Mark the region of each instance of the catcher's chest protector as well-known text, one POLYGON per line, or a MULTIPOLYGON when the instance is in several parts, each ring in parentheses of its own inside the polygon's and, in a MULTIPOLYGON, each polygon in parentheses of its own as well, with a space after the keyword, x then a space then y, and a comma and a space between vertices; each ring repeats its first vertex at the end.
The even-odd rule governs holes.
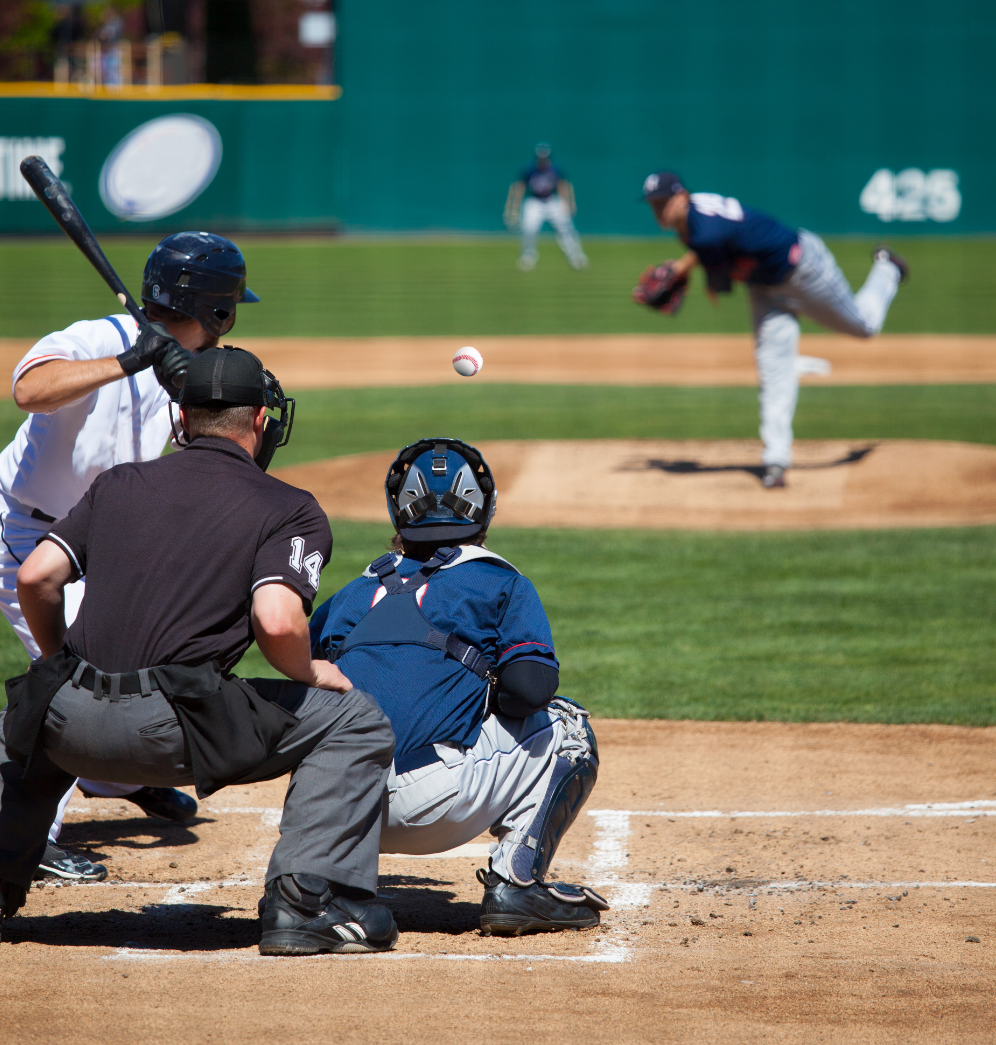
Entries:
POLYGON ((457 558, 459 549, 440 548, 412 577, 403 580, 397 573, 393 555, 389 553, 374 561, 370 567, 384 587, 386 593, 371 608, 344 639, 333 655, 333 663, 348 650, 361 645, 418 645, 438 650, 454 659, 481 679, 494 683, 493 664, 481 650, 460 640, 455 635, 436 629, 421 612, 418 602, 418 591, 438 569, 457 558))

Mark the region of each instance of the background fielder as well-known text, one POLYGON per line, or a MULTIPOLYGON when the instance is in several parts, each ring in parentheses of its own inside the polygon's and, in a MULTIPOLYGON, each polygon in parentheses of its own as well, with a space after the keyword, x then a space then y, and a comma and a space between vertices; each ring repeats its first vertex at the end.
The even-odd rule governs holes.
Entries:
MULTIPOLYGON (((804 229, 793 230, 767 215, 742 205, 738 200, 711 193, 689 193, 674 173, 662 170, 645 178, 643 193, 662 229, 673 229, 689 251, 668 266, 669 273, 662 282, 670 281, 680 291, 696 264, 705 268, 709 295, 730 292, 734 280, 747 282, 751 304, 759 391, 765 487, 785 486, 784 473, 792 464, 792 424, 798 396, 798 370, 799 314, 839 332, 866 339, 880 332, 898 287, 907 275, 905 261, 885 246, 874 249, 872 268, 862 288, 855 295, 822 238, 804 229)), ((638 287, 633 296, 657 308, 661 305, 641 295, 638 287)))
POLYGON ((599 761, 586 710, 556 695, 560 675, 549 624, 534 586, 503 558, 481 546, 496 505, 493 475, 477 451, 456 439, 426 439, 404 449, 391 467, 386 484, 389 513, 398 534, 398 551, 382 556, 313 614, 311 625, 314 654, 335 661, 356 685, 373 695, 390 720, 396 739, 395 759, 388 780, 389 810, 381 835, 382 852, 422 854, 450 850, 489 829, 498 840, 486 871, 477 872, 485 890, 480 924, 484 932, 515 933, 596 926, 606 902, 588 889, 545 881, 555 850, 594 786, 599 761))
POLYGON ((550 161, 551 147, 546 143, 538 143, 535 148, 535 162, 521 173, 518 179, 510 185, 505 206, 504 221, 507 228, 522 227, 522 249, 518 264, 522 270, 532 270, 538 261, 537 239, 543 224, 549 222, 555 230, 558 244, 573 268, 580 269, 587 267, 588 262, 572 220, 576 207, 573 187, 562 170, 550 161))
MULTIPOLYGON (((168 378, 186 365, 191 353, 213 344, 234 325, 236 304, 259 300, 245 285, 245 263, 237 247, 227 239, 206 233, 188 232, 167 237, 152 251, 143 274, 142 298, 149 318, 159 323, 141 333, 133 317, 124 314, 75 323, 40 340, 16 366, 13 376, 13 399, 30 415, 0 456, 0 525, 3 542, 0 552, 0 608, 34 661, 42 655, 23 617, 16 590, 17 569, 55 522, 63 518, 99 475, 117 464, 155 459, 160 455, 171 433, 168 405, 176 391, 168 378)), ((87 795, 128 798, 149 814, 169 820, 190 819, 198 808, 193 799, 177 790, 85 780, 79 784, 87 795)), ((55 846, 73 787, 59 805, 40 872, 65 878, 98 879, 106 876, 106 868, 55 846)), ((86 583, 81 579, 65 588, 65 614, 68 625, 76 618, 86 583)))

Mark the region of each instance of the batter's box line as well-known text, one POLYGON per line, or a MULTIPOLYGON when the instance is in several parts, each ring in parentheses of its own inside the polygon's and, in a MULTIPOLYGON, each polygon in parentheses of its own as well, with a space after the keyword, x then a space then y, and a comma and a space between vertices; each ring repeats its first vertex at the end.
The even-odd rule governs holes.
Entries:
POLYGON ((925 803, 909 804, 899 807, 881 807, 835 810, 736 810, 732 811, 710 810, 673 811, 665 810, 621 810, 607 809, 589 810, 588 815, 594 818, 619 819, 634 817, 662 817, 670 819, 723 818, 790 818, 893 817, 918 818, 957 817, 972 813, 976 816, 996 816, 996 802, 989 799, 954 803, 925 803))

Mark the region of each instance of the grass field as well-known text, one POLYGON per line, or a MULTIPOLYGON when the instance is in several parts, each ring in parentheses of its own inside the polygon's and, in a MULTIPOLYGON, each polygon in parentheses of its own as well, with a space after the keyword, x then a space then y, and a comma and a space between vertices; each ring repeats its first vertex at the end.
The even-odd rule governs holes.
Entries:
MULTIPOLYGON (((250 286, 263 298, 261 304, 241 309, 237 330, 239 335, 451 335, 459 337, 542 333, 741 332, 750 328, 742 287, 715 310, 695 285, 678 317, 665 318, 630 303, 629 292, 643 268, 678 253, 678 241, 663 236, 646 239, 591 238, 585 242, 592 264, 586 272, 571 271, 552 240, 544 240, 538 269, 527 274, 516 270, 517 241, 509 236, 484 239, 271 239, 238 237, 247 259, 250 286)), ((911 280, 896 298, 885 328, 889 332, 996 333, 996 302, 990 290, 996 281, 996 252, 990 239, 899 238, 896 245, 911 263, 911 280)), ((112 296, 78 251, 64 237, 34 241, 0 240, 0 336, 37 337, 81 318, 96 318, 116 309, 112 296)), ((136 296, 145 259, 155 240, 140 238, 106 242, 107 255, 136 296)), ((867 275, 872 239, 831 239, 827 241, 855 288, 867 275)))
MULTIPOLYGON (((297 395, 297 416, 290 444, 276 454, 275 467, 346 454, 398 448, 427 435, 452 434, 472 442, 489 439, 666 438, 755 438, 758 424, 756 392, 749 388, 702 388, 499 385, 464 385, 415 389, 360 389, 290 392, 297 395)), ((801 390, 795 428, 799 438, 926 438, 996 444, 996 385, 909 386, 806 387, 801 390)), ((0 446, 9 442, 25 415, 9 400, 0 400, 0 446)))

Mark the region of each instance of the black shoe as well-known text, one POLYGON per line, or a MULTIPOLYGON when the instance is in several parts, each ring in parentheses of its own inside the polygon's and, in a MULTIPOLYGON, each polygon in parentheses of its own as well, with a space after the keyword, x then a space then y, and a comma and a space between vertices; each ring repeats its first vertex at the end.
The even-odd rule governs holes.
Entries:
POLYGON ((607 910, 609 905, 602 897, 587 888, 558 883, 534 882, 526 888, 514 885, 493 872, 479 869, 477 873, 478 880, 485 886, 480 923, 484 936, 494 933, 520 935, 536 932, 591 928, 600 924, 600 910, 607 910))
POLYGON ((259 905, 262 933, 259 950, 262 955, 313 955, 321 953, 367 953, 392 950, 398 939, 399 933, 389 909, 380 903, 353 900, 332 894, 332 883, 318 876, 294 874, 280 876, 267 883, 265 894, 259 905))
POLYGON ((0 921, 13 917, 26 901, 26 892, 24 888, 7 881, 0 879, 0 921))
POLYGON ((198 813, 198 805, 195 799, 185 793, 171 787, 154 787, 146 786, 136 792, 123 796, 124 799, 137 805, 148 815, 165 821, 180 822, 192 819, 198 813))
POLYGON ((767 489, 780 488, 784 488, 786 484, 785 474, 786 470, 784 467, 777 465, 770 465, 765 468, 765 473, 762 479, 763 486, 767 489))
POLYGON ((82 855, 69 853, 48 841, 44 855, 34 875, 34 880, 57 878, 78 881, 102 881, 107 878, 108 872, 103 864, 95 864, 82 855))
POLYGON ((872 252, 873 261, 888 261, 895 265, 899 270, 900 274, 900 283, 906 282, 908 274, 908 263, 899 255, 886 245, 878 245, 872 252))

